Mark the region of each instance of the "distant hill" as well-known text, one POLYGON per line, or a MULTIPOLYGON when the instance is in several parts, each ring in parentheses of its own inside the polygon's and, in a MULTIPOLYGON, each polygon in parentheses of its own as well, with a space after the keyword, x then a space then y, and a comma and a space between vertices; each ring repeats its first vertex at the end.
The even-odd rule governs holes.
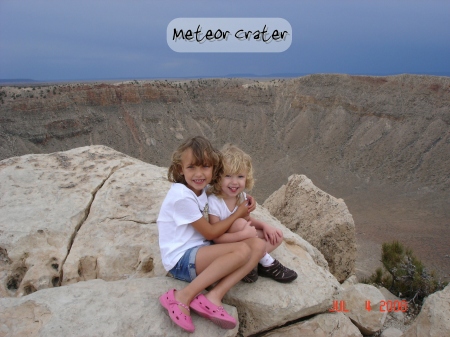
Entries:
MULTIPOLYGON (((228 74, 224 76, 218 75, 202 75, 186 77, 168 77, 164 78, 147 76, 139 77, 104 78, 88 79, 70 79, 48 80, 18 79, 0 79, 0 85, 32 84, 52 85, 59 84, 82 83, 105 82, 131 81, 136 80, 140 81, 151 80, 178 80, 207 79, 230 78, 259 79, 284 79, 300 77, 311 75, 317 75, 317 73, 273 73, 260 75, 251 73, 235 73, 231 74, 228 74)), ((441 76, 450 77, 450 72, 428 72, 426 73, 416 73, 412 75, 441 76)), ((388 74, 366 73, 364 74, 347 74, 351 76, 392 76, 401 75, 404 73, 388 74)))
POLYGON ((0 84, 4 85, 13 84, 26 84, 30 83, 39 82, 31 79, 0 79, 0 84))

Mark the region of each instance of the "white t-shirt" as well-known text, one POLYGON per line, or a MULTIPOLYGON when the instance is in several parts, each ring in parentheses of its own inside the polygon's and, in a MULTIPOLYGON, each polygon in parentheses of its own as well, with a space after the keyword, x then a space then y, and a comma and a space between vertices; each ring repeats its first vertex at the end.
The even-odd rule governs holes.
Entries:
POLYGON ((179 183, 173 183, 167 195, 162 204, 157 221, 159 236, 159 241, 161 256, 164 268, 168 271, 172 269, 188 249, 194 247, 201 245, 208 245, 211 243, 203 237, 199 232, 195 230, 191 223, 199 220, 202 216, 208 201, 205 189, 199 197, 191 190, 183 184, 179 183))
MULTIPOLYGON (((220 219, 218 220, 223 220, 227 218, 233 214, 236 210, 237 210, 238 206, 237 204, 231 212, 223 199, 223 198, 217 196, 213 194, 212 194, 208 196, 208 214, 216 216, 220 219)), ((242 192, 242 196, 238 199, 242 200, 247 200, 245 192, 242 192)))

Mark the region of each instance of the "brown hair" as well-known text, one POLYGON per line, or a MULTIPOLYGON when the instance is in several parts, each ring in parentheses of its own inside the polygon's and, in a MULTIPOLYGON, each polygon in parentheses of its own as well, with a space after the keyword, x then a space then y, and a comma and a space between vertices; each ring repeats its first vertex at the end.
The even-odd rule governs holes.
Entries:
POLYGON ((251 157, 235 145, 231 144, 225 144, 221 151, 223 158, 224 171, 215 184, 211 183, 212 187, 209 192, 217 195, 221 195, 221 181, 222 175, 231 174, 246 173, 246 182, 245 189, 250 190, 253 188, 254 184, 253 168, 252 166, 251 157))
POLYGON ((222 156, 220 152, 214 148, 208 140, 201 136, 195 136, 184 141, 172 155, 172 162, 168 170, 168 180, 177 183, 182 183, 186 185, 186 181, 184 175, 181 174, 181 157, 184 151, 191 147, 195 161, 194 166, 207 164, 213 166, 212 180, 211 180, 210 184, 216 184, 223 172, 222 156))

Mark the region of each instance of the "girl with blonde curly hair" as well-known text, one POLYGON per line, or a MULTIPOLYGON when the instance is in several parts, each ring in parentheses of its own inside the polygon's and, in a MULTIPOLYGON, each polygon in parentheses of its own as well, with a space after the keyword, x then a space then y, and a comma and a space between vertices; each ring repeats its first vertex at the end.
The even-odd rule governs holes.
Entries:
MULTIPOLYGON (((209 213, 209 222, 212 224, 218 223, 234 215, 238 208, 239 204, 246 200, 246 195, 245 190, 251 190, 254 184, 253 171, 251 157, 239 148, 230 144, 228 144, 223 147, 222 151, 224 170, 219 179, 210 188, 211 193, 208 197, 209 213)), ((244 282, 251 283, 257 280, 258 274, 265 277, 269 277, 279 282, 286 283, 293 281, 297 278, 296 272, 282 265, 279 261, 274 259, 269 253, 278 247, 283 242, 283 235, 281 230, 272 227, 266 223, 248 215, 233 221, 232 225, 225 233, 214 239, 214 243, 226 243, 237 242, 251 238, 258 237, 266 242, 266 253, 263 258, 259 261, 258 266, 242 279, 244 282)))

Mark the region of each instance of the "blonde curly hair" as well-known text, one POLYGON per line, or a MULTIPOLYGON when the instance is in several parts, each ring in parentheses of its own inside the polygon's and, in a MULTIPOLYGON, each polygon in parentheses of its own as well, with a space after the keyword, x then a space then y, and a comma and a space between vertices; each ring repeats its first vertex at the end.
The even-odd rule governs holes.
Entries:
POLYGON ((192 164, 200 166, 206 164, 211 165, 213 168, 212 179, 210 184, 216 184, 220 177, 222 176, 223 172, 222 156, 220 152, 213 147, 209 140, 201 136, 197 136, 185 140, 172 155, 172 162, 168 170, 168 180, 171 182, 187 184, 184 175, 180 174, 182 173, 181 159, 183 152, 191 147, 195 162, 192 164))
POLYGON ((221 190, 221 180, 223 176, 227 174, 231 174, 246 173, 246 180, 245 189, 250 190, 253 188, 255 180, 253 174, 253 169, 252 164, 251 157, 242 150, 236 146, 232 144, 227 144, 221 149, 223 160, 223 173, 215 184, 211 183, 211 188, 209 192, 216 195, 220 195, 222 191, 221 190))

